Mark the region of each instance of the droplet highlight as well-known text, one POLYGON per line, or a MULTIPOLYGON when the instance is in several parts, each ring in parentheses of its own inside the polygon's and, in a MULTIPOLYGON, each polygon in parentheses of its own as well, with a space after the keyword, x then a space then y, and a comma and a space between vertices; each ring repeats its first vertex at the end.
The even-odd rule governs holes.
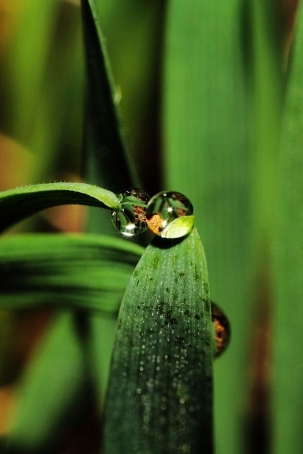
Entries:
POLYGON ((147 230, 148 226, 146 216, 147 204, 151 197, 143 190, 136 188, 129 188, 117 195, 117 196, 121 204, 121 210, 111 212, 111 220, 116 229, 126 236, 132 236, 140 234, 147 230))
POLYGON ((165 230, 172 222, 181 217, 185 216, 189 216, 193 214, 193 206, 188 198, 179 192, 171 191, 163 191, 152 197, 148 203, 146 215, 147 223, 148 227, 154 234, 165 237, 165 230))

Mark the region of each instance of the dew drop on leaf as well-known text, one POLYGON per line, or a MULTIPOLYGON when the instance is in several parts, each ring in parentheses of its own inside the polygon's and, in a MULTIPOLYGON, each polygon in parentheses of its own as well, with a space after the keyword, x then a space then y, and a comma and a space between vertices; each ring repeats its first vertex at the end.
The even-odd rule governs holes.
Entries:
POLYGON ((231 332, 230 324, 228 319, 226 315, 223 311, 218 305, 213 302, 211 302, 212 319, 214 327, 215 335, 215 358, 219 357, 225 351, 228 346, 230 342, 231 332))
POLYGON ((132 236, 140 234, 147 230, 146 210, 147 204, 151 197, 143 190, 136 188, 128 188, 121 193, 116 195, 121 203, 121 210, 111 212, 111 220, 116 229, 126 236, 132 236))
POLYGON ((163 234, 166 228, 179 217, 188 216, 193 215, 193 207, 189 199, 181 193, 173 191, 163 191, 152 197, 147 206, 147 212, 146 214, 148 227, 149 227, 155 235, 164 236, 163 234))

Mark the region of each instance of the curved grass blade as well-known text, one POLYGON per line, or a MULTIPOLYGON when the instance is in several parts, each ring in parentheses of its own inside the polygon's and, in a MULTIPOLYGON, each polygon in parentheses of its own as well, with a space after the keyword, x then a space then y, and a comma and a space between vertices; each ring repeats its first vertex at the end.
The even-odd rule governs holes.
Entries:
POLYGON ((122 240, 91 235, 79 236, 57 235, 26 235, 4 237, 0 242, 0 272, 1 280, 0 309, 25 309, 49 306, 58 309, 80 309, 100 311, 113 314, 117 314, 124 291, 135 266, 144 251, 141 247, 122 240))
POLYGON ((101 408, 106 388, 114 320, 97 316, 97 312, 90 314, 77 313, 77 309, 95 310, 104 314, 116 313, 121 300, 122 293, 143 249, 136 245, 125 241, 91 235, 80 236, 56 235, 22 235, 3 238, 0 242, 0 258, 1 286, 3 293, 0 297, 0 307, 17 308, 50 304, 57 309, 73 308, 73 313, 60 314, 41 345, 22 381, 18 403, 9 440, 8 453, 23 452, 54 452, 63 436, 76 426, 90 408, 87 399, 91 399, 91 386, 98 386, 98 403, 94 402, 93 408, 101 408), (78 325, 79 321, 87 327, 81 335, 78 325), (103 347, 100 357, 100 342, 103 347), (114 269, 114 274, 108 275, 114 269))
POLYGON ((14 189, 0 193, 0 232, 8 228, 14 224, 24 219, 45 209, 60 205, 74 204, 78 204, 91 206, 110 209, 120 209, 121 205, 115 194, 105 189, 95 186, 83 183, 60 183, 37 184, 14 189))
POLYGON ((128 454, 156 453, 161 454, 174 454, 188 452, 212 453, 212 380, 213 336, 208 288, 208 280, 206 263, 203 248, 195 228, 184 240, 164 240, 157 237, 146 250, 135 270, 124 295, 119 316, 106 405, 105 424, 105 454, 119 454, 127 449, 128 454))

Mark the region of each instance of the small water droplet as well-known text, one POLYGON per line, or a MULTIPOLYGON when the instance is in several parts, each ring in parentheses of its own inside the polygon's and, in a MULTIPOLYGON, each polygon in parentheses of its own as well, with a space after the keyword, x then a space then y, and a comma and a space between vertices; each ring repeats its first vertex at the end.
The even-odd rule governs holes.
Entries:
POLYGON ((163 191, 152 197, 147 206, 147 212, 146 214, 148 227, 157 235, 161 236, 167 226, 176 219, 182 216, 193 215, 193 207, 188 198, 179 192, 171 191, 167 192, 163 191))
POLYGON ((229 344, 230 340, 231 332, 229 321, 222 309, 218 306, 215 303, 211 302, 212 320, 214 325, 215 331, 215 358, 221 355, 226 349, 229 344))
POLYGON ((121 203, 121 211, 111 211, 111 219, 114 226, 123 234, 127 236, 133 236, 144 232, 147 228, 146 212, 147 204, 151 197, 143 190, 135 188, 128 188, 121 193, 116 195, 121 203))

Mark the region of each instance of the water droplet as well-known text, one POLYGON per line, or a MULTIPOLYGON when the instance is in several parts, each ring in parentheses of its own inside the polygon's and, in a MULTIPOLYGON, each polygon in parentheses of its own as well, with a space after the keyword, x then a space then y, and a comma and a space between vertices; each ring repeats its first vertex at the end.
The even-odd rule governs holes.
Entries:
POLYGON ((188 198, 179 192, 171 191, 167 192, 163 191, 152 197, 147 206, 147 212, 146 214, 148 227, 157 235, 164 236, 164 230, 176 219, 183 216, 189 216, 193 214, 193 207, 188 198))
POLYGON ((111 219, 114 226, 123 234, 127 236, 133 236, 144 232, 147 228, 146 212, 147 204, 151 197, 143 190, 135 188, 129 188, 117 195, 122 207, 120 211, 111 211, 111 219))
POLYGON ((231 332, 230 325, 229 321, 227 317, 220 307, 215 304, 216 303, 211 302, 212 320, 214 325, 215 333, 215 358, 219 357, 226 349, 229 344, 230 340, 231 332))

